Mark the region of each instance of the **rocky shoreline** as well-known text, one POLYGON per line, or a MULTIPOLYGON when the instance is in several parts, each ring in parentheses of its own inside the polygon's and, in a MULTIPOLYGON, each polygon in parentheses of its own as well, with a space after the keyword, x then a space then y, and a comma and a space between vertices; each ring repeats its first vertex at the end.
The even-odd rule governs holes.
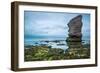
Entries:
MULTIPOLYGON (((25 52, 24 57, 25 55, 24 60, 27 61, 47 61, 56 60, 60 60, 75 59, 83 59, 90 58, 90 49, 88 44, 85 44, 84 47, 74 48, 70 48, 64 51, 63 49, 57 48, 52 48, 48 46, 33 46, 31 45, 29 49, 26 49, 25 47, 25 52)), ((28 46, 29 48, 29 45, 28 46)))

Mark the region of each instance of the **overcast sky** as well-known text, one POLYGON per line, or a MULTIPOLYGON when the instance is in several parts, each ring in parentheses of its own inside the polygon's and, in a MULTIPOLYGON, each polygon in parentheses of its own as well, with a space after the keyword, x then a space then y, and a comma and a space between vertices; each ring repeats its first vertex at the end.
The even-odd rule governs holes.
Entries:
MULTIPOLYGON (((81 15, 77 13, 72 14, 74 13, 65 13, 57 12, 59 13, 53 12, 43 12, 25 11, 24 14, 24 26, 25 24, 24 29, 24 37, 27 38, 34 38, 49 37, 67 37, 68 35, 68 27, 67 25, 68 23, 72 18, 78 16, 76 15, 81 15)), ((90 15, 88 14, 80 14, 82 15, 82 19, 83 25, 82 30, 83 36, 91 36, 89 35, 90 33, 90 15)))

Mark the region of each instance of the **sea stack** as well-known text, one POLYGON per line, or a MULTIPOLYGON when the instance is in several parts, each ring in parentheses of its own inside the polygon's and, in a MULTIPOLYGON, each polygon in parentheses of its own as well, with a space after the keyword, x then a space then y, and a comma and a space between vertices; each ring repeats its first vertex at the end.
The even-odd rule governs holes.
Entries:
POLYGON ((82 31, 81 33, 82 29, 82 23, 83 25, 82 20, 82 15, 79 15, 75 17, 70 20, 68 24, 67 24, 69 28, 68 32, 69 32, 68 36, 67 41, 73 41, 71 42, 76 41, 81 41, 82 35, 82 31))

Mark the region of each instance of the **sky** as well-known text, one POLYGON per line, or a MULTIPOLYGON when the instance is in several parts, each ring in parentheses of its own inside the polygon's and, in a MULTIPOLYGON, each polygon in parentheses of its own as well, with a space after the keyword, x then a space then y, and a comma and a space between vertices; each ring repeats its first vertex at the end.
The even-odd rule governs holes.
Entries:
MULTIPOLYGON (((64 38, 68 37, 68 29, 69 29, 67 24, 68 24, 69 21, 73 18, 81 14, 77 13, 72 13, 56 12, 46 12, 30 11, 24 11, 24 38, 26 39, 31 38, 35 39, 33 38, 48 38, 46 37, 50 38, 54 37, 52 38, 64 38)), ((90 14, 87 14, 81 13, 82 17, 82 24, 83 22, 82 31, 83 37, 90 37, 90 14)))

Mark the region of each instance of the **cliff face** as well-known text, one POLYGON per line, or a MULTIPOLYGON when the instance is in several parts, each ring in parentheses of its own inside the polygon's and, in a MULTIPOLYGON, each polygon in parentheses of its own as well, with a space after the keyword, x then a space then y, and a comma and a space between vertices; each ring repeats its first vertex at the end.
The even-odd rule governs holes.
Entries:
POLYGON ((69 31, 67 32, 69 32, 69 36, 72 37, 81 37, 82 35, 81 31, 82 27, 82 17, 83 16, 79 15, 70 20, 69 24, 68 22, 69 31))
POLYGON ((69 28, 68 32, 69 32, 68 36, 69 35, 67 39, 67 41, 81 41, 82 34, 81 29, 82 31, 82 23, 83 25, 82 20, 82 15, 79 15, 70 20, 68 24, 67 24, 69 28))

